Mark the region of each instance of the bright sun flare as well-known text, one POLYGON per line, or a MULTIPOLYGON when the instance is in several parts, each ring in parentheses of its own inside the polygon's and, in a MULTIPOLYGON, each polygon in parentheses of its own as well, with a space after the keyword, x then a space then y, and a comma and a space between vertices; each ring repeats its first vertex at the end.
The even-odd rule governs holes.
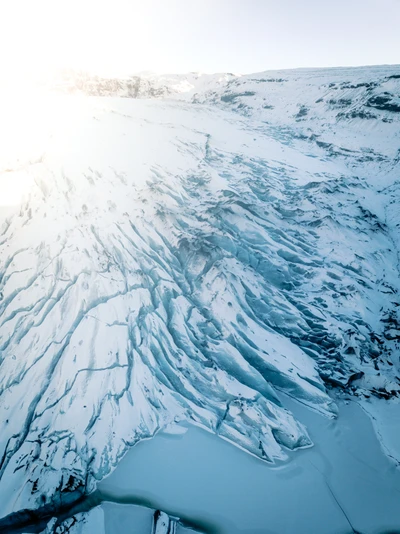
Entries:
MULTIPOLYGON (((5 52, 0 59, 0 208, 19 205, 29 191, 34 179, 34 166, 44 158, 47 144, 57 124, 68 125, 68 117, 64 112, 66 107, 57 105, 56 98, 40 90, 36 82, 46 80, 58 71, 67 68, 79 68, 98 72, 102 74, 117 74, 121 66, 110 51, 114 50, 119 38, 108 23, 107 10, 100 2, 91 1, 79 2, 75 0, 68 2, 45 0, 34 2, 27 0, 18 0, 1 6, 0 29, 0 47, 5 52)), ((126 2, 126 8, 133 7, 135 3, 126 2)), ((125 29, 122 20, 120 28, 125 29)))
MULTIPOLYGON (((146 22, 149 18, 149 6, 134 0, 119 0, 114 4, 100 0, 71 0, 67 2, 59 0, 16 0, 2 3, 0 10, 0 46, 3 53, 0 58, 0 208, 19 205, 34 181, 32 166, 42 160, 49 138, 57 123, 68 124, 68 118, 48 94, 40 93, 37 82, 47 80, 59 71, 65 69, 81 69, 104 75, 122 75, 146 68, 149 61, 149 54, 157 55, 162 70, 162 52, 156 51, 157 45, 146 22)), ((152 31, 157 32, 157 25, 152 22, 152 31)))
MULTIPOLYGON (((0 45, 2 50, 8 52, 0 58, 2 77, 13 77, 42 76, 56 69, 65 68, 78 68, 112 74, 116 74, 127 68, 141 68, 148 63, 148 54, 154 53, 148 20, 149 16, 143 3, 135 0, 119 0, 114 4, 100 0, 71 0, 67 2, 54 0, 16 0, 1 6, 0 35, 0 45)), ((153 22, 151 27, 155 32, 157 25, 153 22)))

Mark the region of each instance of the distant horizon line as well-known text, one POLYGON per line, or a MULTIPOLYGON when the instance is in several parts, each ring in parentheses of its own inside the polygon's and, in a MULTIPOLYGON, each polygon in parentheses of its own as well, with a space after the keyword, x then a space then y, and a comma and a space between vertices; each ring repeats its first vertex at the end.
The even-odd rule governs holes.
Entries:
MULTIPOLYGON (((148 69, 143 69, 136 71, 115 73, 107 72, 101 72, 101 69, 86 68, 77 66, 76 67, 68 66, 56 67, 27 73, 21 72, 21 78, 40 78, 51 77, 65 73, 79 73, 106 78, 127 78, 133 76, 155 76, 192 75, 205 76, 226 75, 238 77, 261 74, 267 72, 309 71, 328 70, 337 70, 374 68, 378 69, 383 68, 393 68, 400 67, 400 62, 398 63, 387 63, 375 64, 353 65, 317 66, 272 68, 268 68, 249 72, 215 71, 191 70, 183 71, 160 71, 148 69)), ((11 73, 0 69, 0 81, 3 81, 9 77, 11 73)), ((14 73, 18 74, 18 69, 13 69, 14 73)))

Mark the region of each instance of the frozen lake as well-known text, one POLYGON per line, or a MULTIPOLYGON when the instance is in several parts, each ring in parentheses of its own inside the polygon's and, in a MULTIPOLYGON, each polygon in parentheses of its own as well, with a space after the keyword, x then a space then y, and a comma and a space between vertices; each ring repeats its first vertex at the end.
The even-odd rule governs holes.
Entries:
MULTIPOLYGON (((191 427, 182 435, 157 434, 153 439, 140 443, 129 452, 110 476, 99 484, 99 490, 109 495, 115 501, 127 502, 145 498, 154 507, 204 526, 210 531, 225 534, 279 534, 283 533, 310 534, 338 534, 356 531, 365 534, 389 532, 400 532, 400 470, 384 455, 369 418, 356 403, 341 404, 339 420, 329 420, 291 401, 290 408, 300 420, 307 425, 312 439, 317 445, 309 449, 292 453, 289 462, 273 467, 245 453, 231 444, 199 428, 191 427)), ((106 534, 127 533, 126 524, 131 525, 129 532, 150 533, 151 514, 136 507, 113 504, 103 504, 106 534)))

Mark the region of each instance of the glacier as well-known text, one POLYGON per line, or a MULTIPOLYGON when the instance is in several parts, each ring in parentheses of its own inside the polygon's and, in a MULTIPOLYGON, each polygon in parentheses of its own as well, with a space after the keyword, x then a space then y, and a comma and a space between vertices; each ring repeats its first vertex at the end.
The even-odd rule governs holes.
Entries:
POLYGON ((314 445, 305 421, 295 415, 287 399, 293 399, 328 418, 336 418, 341 399, 355 399, 372 418, 384 451, 398 464, 400 453, 383 414, 386 404, 398 415, 400 322, 399 279, 400 255, 400 66, 282 71, 240 76, 234 74, 147 76, 108 81, 81 74, 56 80, 43 95, 39 89, 12 101, 4 97, 0 106, 10 119, 1 126, 0 189, 0 518, 16 518, 21 511, 45 509, 55 514, 96 490, 98 483, 112 472, 130 448, 160 431, 185 422, 201 426, 274 466, 293 457, 291 451, 314 445))

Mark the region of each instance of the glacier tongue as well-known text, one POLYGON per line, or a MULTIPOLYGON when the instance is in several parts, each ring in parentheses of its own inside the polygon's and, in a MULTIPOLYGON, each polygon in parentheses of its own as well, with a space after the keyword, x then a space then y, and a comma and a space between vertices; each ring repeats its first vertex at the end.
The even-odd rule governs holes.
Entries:
MULTIPOLYGON (((53 96, 37 154, 26 153, 3 169, 8 178, 22 174, 30 185, 23 201, 13 208, 0 205, 1 435, 0 469, 1 517, 19 509, 43 506, 56 495, 85 493, 112 470, 129 447, 175 421, 185 420, 208 428, 251 453, 270 462, 287 458, 285 451, 312 445, 306 429, 278 399, 278 390, 331 417, 337 412, 326 388, 337 387, 350 394, 392 396, 399 392, 399 363, 395 354, 400 337, 398 289, 398 157, 399 118, 393 110, 374 110, 375 118, 344 116, 322 123, 327 112, 311 107, 317 94, 330 101, 329 91, 356 91, 358 106, 377 105, 365 88, 346 80, 359 74, 345 71, 341 89, 329 88, 329 70, 316 83, 307 71, 288 84, 241 78, 236 96, 218 79, 210 97, 209 81, 205 92, 164 101, 111 98, 53 96), (276 113, 268 123, 258 111, 271 112, 252 85, 282 84, 293 100, 301 88, 302 106, 294 117, 276 113), (393 135, 393 144, 383 147, 380 139, 384 128, 393 135), (363 120, 369 124, 358 133, 363 120)), ((385 73, 378 84, 373 70, 367 74, 376 91, 400 81, 385 73)), ((343 106, 343 114, 355 112, 342 96, 327 107, 343 106)), ((276 87, 269 97, 278 99, 276 87)))

